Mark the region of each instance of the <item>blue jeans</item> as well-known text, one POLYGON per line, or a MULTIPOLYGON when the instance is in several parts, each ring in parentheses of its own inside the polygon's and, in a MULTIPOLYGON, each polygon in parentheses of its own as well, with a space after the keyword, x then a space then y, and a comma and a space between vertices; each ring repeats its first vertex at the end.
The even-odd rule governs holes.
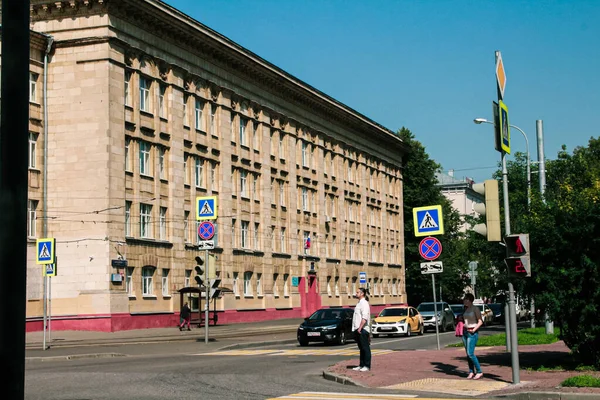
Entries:
POLYGON ((357 343, 358 347, 360 351, 360 362, 359 366, 364 367, 371 368, 371 353, 369 339, 369 333, 363 328, 359 334, 358 331, 354 331, 355 339, 357 343))
POLYGON ((475 349, 478 339, 478 332, 472 333, 468 332, 465 328, 462 338, 463 342, 466 352, 468 360, 469 370, 470 373, 476 372, 477 373, 481 373, 481 369, 480 364, 477 358, 474 353, 475 349))

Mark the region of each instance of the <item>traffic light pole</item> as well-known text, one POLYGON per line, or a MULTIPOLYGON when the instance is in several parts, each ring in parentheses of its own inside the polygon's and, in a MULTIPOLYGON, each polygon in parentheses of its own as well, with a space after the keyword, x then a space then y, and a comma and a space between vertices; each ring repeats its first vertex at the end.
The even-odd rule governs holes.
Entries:
MULTIPOLYGON (((520 384, 520 370, 518 350, 517 327, 515 301, 514 287, 512 282, 509 277, 508 287, 509 291, 508 309, 509 313, 508 314, 510 329, 510 335, 506 338, 510 337, 510 341, 507 340, 507 345, 510 349, 511 355, 512 374, 513 384, 520 384)), ((505 221, 505 236, 511 235, 508 189, 508 177, 506 156, 506 152, 502 151, 502 156, 503 193, 505 221)))
POLYGON ((210 291, 209 284, 209 254, 208 250, 205 250, 205 278, 204 282, 205 288, 205 341, 206 345, 209 341, 209 289, 210 291))

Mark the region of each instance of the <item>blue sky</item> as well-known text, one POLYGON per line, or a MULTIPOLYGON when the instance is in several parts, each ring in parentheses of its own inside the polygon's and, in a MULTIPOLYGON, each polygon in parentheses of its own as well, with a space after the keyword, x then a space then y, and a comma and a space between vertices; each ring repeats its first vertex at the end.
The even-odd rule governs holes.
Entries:
MULTIPOLYGON (((504 99, 509 108, 510 123, 521 127, 529 137, 531 160, 537 160, 535 121, 540 118, 544 123, 546 158, 553 159, 564 143, 570 152, 577 146, 586 146, 590 138, 600 136, 600 23, 600 1, 432 1, 380 1, 202 0, 167 0, 166 2, 288 72, 394 131, 403 126, 409 128, 426 148, 428 154, 446 170, 454 169, 456 177, 471 177, 478 181, 490 178, 501 155, 494 150, 492 125, 476 125, 472 122, 475 117, 492 118, 492 101, 496 99, 494 51, 501 50, 507 74, 507 85, 504 99)), ((525 141, 520 133, 512 131, 512 151, 525 151, 525 141)))

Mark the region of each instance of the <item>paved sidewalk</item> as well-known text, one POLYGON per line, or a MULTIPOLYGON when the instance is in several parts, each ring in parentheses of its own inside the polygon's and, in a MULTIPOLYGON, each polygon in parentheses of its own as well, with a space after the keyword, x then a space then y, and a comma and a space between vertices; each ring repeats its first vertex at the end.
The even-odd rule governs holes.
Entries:
MULTIPOLYGON (((325 377, 340 382, 374 388, 383 388, 422 393, 435 393, 456 396, 488 397, 502 395, 534 393, 526 398, 537 399, 556 399, 577 398, 600 399, 600 388, 563 388, 558 386, 567 377, 585 374, 577 371, 527 371, 528 367, 535 365, 553 366, 566 364, 570 358, 570 352, 562 341, 550 345, 520 346, 520 384, 512 386, 512 373, 510 355, 503 347, 477 348, 476 352, 484 373, 484 379, 475 381, 465 379, 468 371, 466 356, 463 348, 447 348, 440 350, 421 350, 397 351, 373 357, 372 369, 368 372, 353 371, 351 368, 357 365, 357 360, 342 361, 323 372, 325 377), (554 392, 549 395, 543 392, 554 392)), ((598 372, 584 372, 600 377, 598 372)))

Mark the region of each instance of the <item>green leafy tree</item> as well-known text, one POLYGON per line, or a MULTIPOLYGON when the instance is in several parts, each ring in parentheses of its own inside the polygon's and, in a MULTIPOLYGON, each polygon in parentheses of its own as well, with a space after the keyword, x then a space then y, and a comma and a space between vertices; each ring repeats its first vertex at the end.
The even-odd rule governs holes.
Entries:
POLYGON ((436 277, 436 286, 441 285, 444 298, 455 299, 461 297, 467 280, 464 275, 465 263, 465 257, 461 255, 461 247, 459 243, 460 236, 458 229, 461 223, 460 218, 456 210, 452 208, 450 201, 443 196, 437 186, 436 172, 440 171, 440 165, 430 158, 423 146, 408 129, 402 128, 397 133, 410 148, 409 152, 404 161, 403 190, 406 287, 408 303, 415 306, 424 301, 432 301, 431 277, 420 273, 420 263, 424 261, 419 254, 418 246, 422 238, 414 236, 413 208, 417 207, 441 204, 444 220, 445 234, 437 237, 442 242, 443 252, 440 258, 444 263, 444 272, 436 277))

